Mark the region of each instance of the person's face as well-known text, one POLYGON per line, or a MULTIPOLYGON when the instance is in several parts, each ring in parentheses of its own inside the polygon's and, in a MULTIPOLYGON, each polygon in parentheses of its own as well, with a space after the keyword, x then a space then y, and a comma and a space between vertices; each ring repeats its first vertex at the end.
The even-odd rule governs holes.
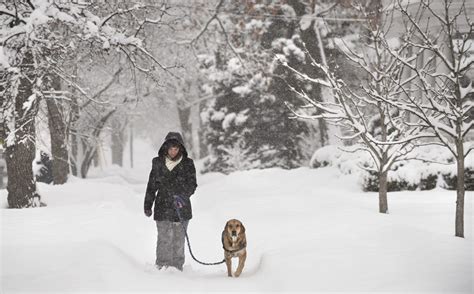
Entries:
POLYGON ((174 147, 170 147, 168 150, 168 156, 173 159, 176 157, 179 152, 179 147, 175 146, 174 147))

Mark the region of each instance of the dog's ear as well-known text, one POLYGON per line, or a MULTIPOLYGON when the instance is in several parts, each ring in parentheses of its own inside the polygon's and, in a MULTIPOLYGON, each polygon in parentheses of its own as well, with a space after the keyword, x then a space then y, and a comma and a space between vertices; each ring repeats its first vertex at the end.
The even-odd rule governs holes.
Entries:
POLYGON ((227 232, 227 228, 228 228, 229 221, 227 221, 224 227, 224 231, 227 232))
POLYGON ((242 229, 241 230, 242 233, 245 233, 245 227, 242 223, 240 224, 242 229))

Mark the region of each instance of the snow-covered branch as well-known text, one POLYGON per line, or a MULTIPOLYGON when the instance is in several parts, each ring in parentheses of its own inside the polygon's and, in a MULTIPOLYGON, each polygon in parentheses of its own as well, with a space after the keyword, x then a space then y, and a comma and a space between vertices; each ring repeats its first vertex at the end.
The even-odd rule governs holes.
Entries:
POLYGON ((412 80, 407 86, 398 83, 404 94, 402 99, 381 99, 386 103, 408 112, 422 121, 455 156, 462 155, 459 151, 459 139, 464 140, 472 126, 472 122, 466 122, 473 103, 463 97, 470 91, 469 87, 465 89, 461 86, 460 78, 464 75, 466 70, 472 65, 472 59, 469 58, 468 37, 472 32, 472 22, 467 18, 468 30, 464 33, 459 31, 459 25, 465 21, 460 19, 465 6, 461 5, 458 11, 452 11, 448 0, 439 4, 444 7, 440 9, 430 1, 420 1, 419 15, 426 17, 433 16, 439 29, 434 33, 429 26, 423 29, 419 23, 419 18, 410 13, 408 8, 398 2, 397 8, 404 16, 413 30, 411 36, 417 36, 403 39, 411 48, 417 58, 410 60, 398 52, 390 48, 386 42, 384 44, 388 52, 402 64, 408 70, 415 74, 417 78, 412 80), (410 92, 409 87, 422 90, 420 98, 410 92), (445 66, 445 70, 441 67, 430 66, 428 65, 441 62, 445 66), (460 33, 460 40, 456 41, 453 38, 454 31, 460 33), (415 60, 424 57, 422 68, 415 60), (432 53, 426 60, 426 52, 432 53), (431 38, 435 34, 439 35, 435 38, 431 38), (444 46, 439 42, 446 42, 444 46))

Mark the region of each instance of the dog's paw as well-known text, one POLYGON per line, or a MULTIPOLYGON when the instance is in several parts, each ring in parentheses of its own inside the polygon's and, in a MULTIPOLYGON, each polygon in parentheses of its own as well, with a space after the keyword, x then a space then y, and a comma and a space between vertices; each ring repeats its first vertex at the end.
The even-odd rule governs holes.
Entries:
POLYGON ((235 272, 234 275, 234 277, 239 277, 241 273, 239 272, 235 272))

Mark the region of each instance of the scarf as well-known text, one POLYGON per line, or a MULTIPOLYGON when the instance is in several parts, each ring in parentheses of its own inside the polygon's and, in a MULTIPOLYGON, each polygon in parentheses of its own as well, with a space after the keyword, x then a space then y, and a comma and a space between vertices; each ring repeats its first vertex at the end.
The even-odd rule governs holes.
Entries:
POLYGON ((172 160, 167 155, 165 158, 165 162, 166 166, 170 172, 171 171, 172 171, 174 167, 180 163, 182 159, 182 156, 176 160, 172 160))

